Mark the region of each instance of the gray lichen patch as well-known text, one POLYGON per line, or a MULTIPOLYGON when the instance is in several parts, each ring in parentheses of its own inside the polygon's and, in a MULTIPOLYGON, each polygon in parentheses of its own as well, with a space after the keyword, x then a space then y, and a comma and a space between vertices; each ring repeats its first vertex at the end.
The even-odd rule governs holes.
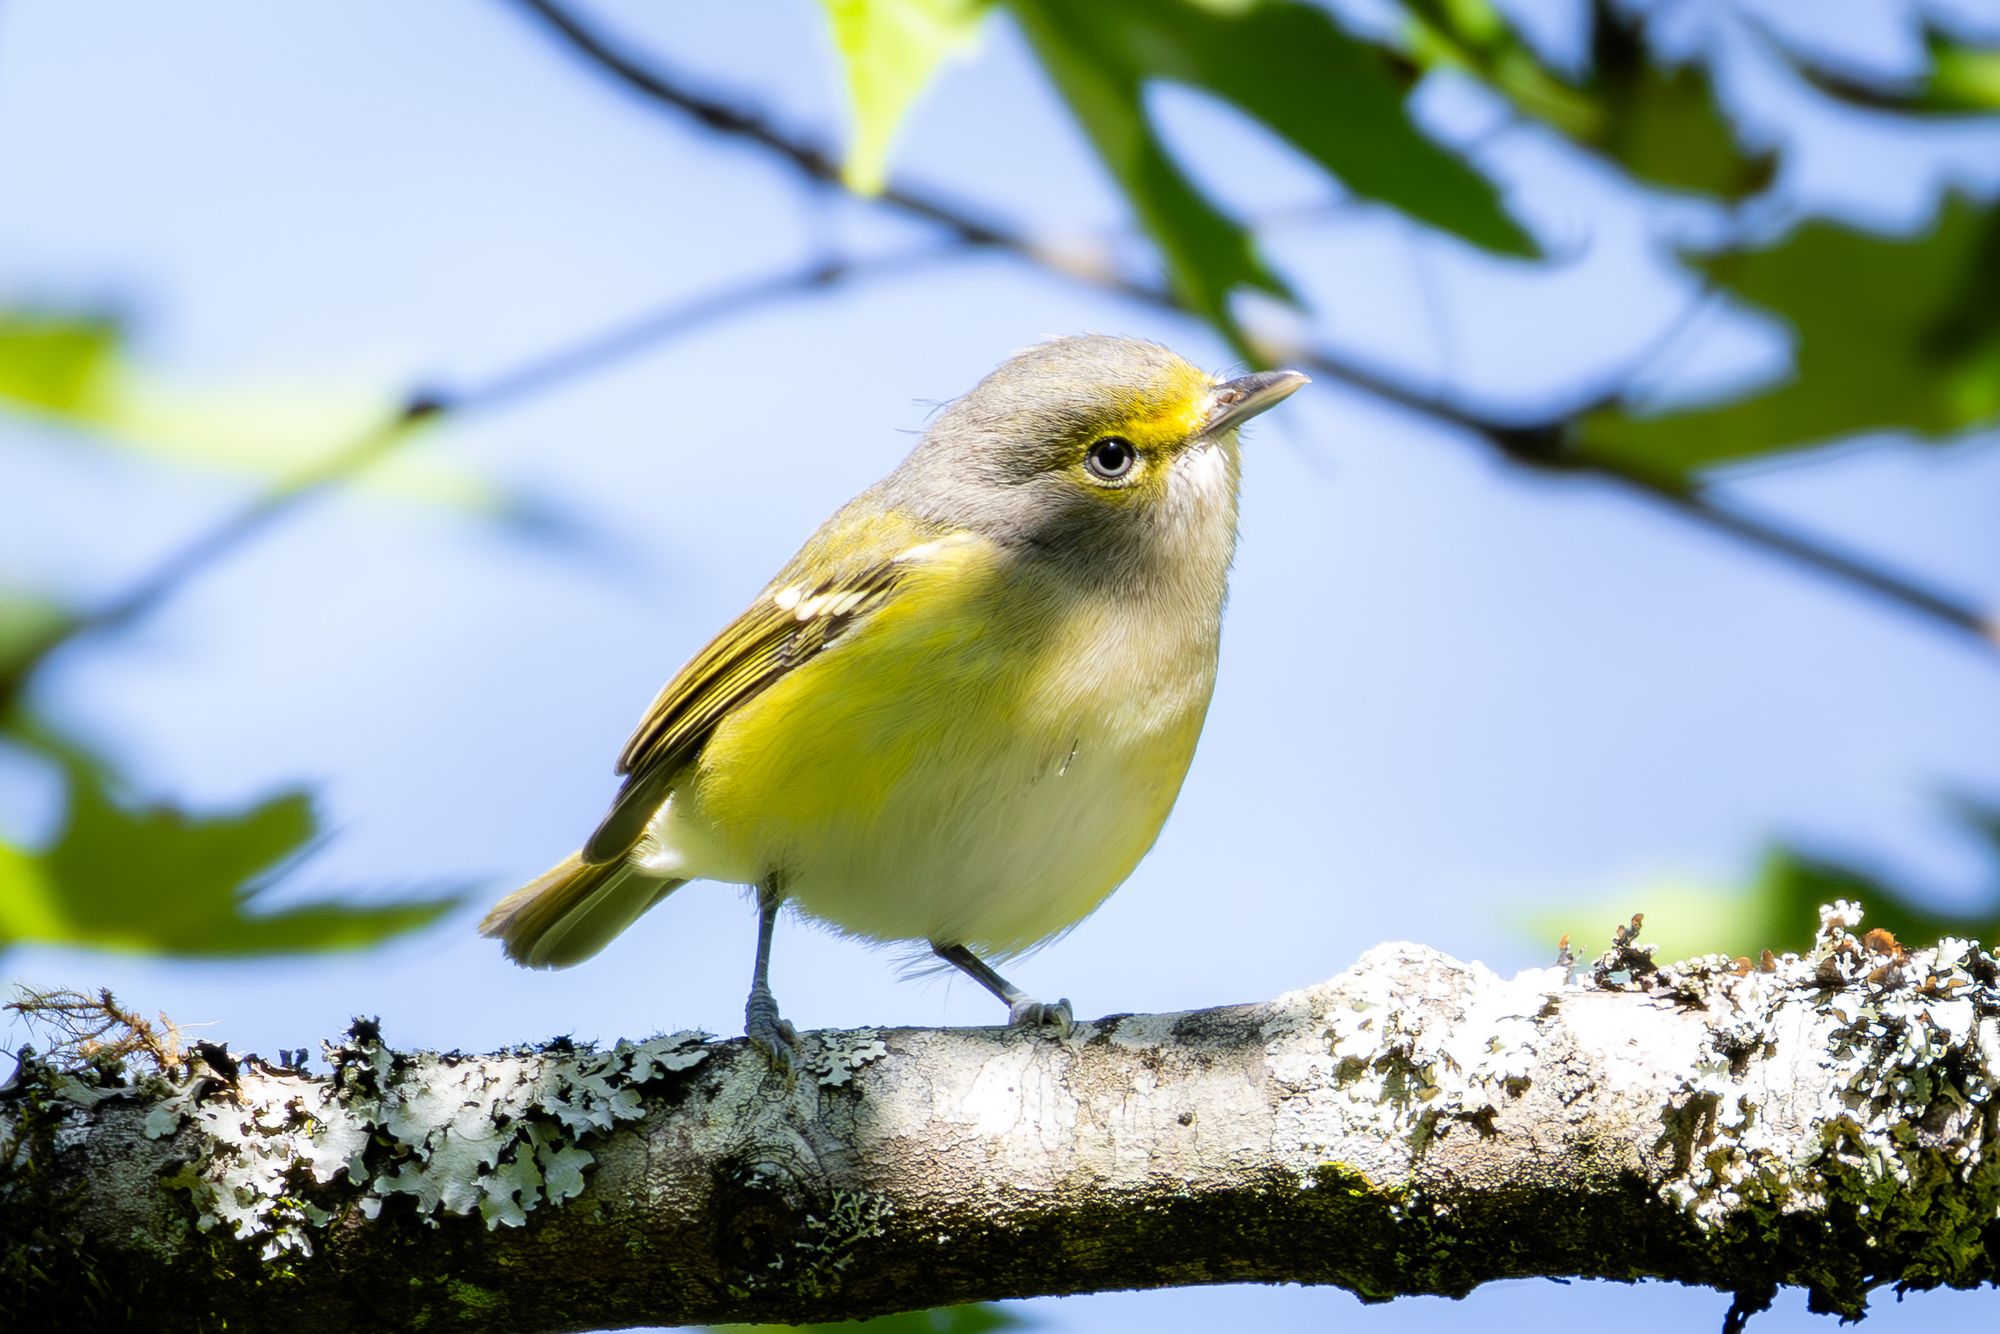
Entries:
POLYGON ((593 1137, 644 1113, 641 1089, 671 1073, 690 1069, 709 1055, 704 1034, 682 1033, 598 1049, 565 1045, 475 1058, 446 1054, 401 1055, 382 1044, 372 1024, 357 1024, 346 1041, 324 1047, 334 1077, 319 1081, 245 1061, 226 1090, 191 1081, 149 1110, 144 1131, 150 1139, 192 1133, 192 1160, 166 1183, 190 1192, 202 1230, 217 1228, 258 1243, 264 1259, 313 1254, 313 1235, 332 1215, 305 1199, 314 1187, 339 1182, 358 1189, 358 1208, 371 1219, 394 1197, 407 1197, 422 1220, 477 1213, 491 1227, 523 1225, 530 1211, 575 1197, 583 1191, 593 1137))
POLYGON ((790 1281, 796 1291, 809 1296, 837 1292, 844 1275, 854 1262, 855 1254, 867 1242, 882 1235, 893 1208, 882 1196, 868 1191, 832 1190, 821 1212, 806 1216, 804 1235, 792 1241, 793 1254, 788 1258, 793 1271, 790 1281))
POLYGON ((818 1041, 807 1065, 820 1087, 836 1087, 849 1084, 856 1072, 868 1064, 887 1055, 889 1050, 876 1029, 828 1030, 816 1035, 818 1041))

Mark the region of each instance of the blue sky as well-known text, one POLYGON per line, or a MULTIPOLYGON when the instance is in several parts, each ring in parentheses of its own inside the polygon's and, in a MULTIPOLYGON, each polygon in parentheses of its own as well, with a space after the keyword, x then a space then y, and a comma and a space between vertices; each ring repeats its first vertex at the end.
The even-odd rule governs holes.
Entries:
MULTIPOLYGON (((1259 999, 1334 974, 1377 941, 1412 938, 1506 970, 1546 960, 1551 946, 1520 929, 1527 907, 1608 897, 1625 913, 1661 878, 1740 882, 1772 836, 1809 840, 1969 898, 1984 867, 1933 811, 1939 786, 2000 794, 2000 675, 1989 656, 1594 484, 1528 478, 1407 417, 1319 383, 1256 426, 1247 449, 1243 534, 1214 709, 1180 804, 1152 856, 1098 915, 1014 971, 1031 992, 1071 996, 1082 1015, 1259 999)), ((333 836, 284 893, 477 882, 495 896, 572 848, 605 804, 614 752, 657 684, 752 594, 823 515, 899 460, 928 409, 1040 335, 1091 329, 1156 337, 1215 367, 1232 357, 1197 326, 979 256, 758 307, 533 400, 445 427, 424 449, 572 517, 573 541, 527 541, 468 515, 367 490, 331 499, 190 587, 130 635, 78 648, 44 684, 45 709, 120 758, 142 792, 225 806, 300 781, 318 789, 333 836)), ((809 195, 769 160, 645 110, 555 49, 508 4, 127 7, 114 22, 86 7, 25 0, 0 8, 0 304, 114 302, 135 315, 140 365, 166 383, 301 386, 343 405, 392 402, 412 384, 473 385, 552 344, 825 254, 878 255, 925 244, 922 229, 864 206, 809 195)), ((1627 358, 1676 307, 1658 240, 1699 221, 1638 206, 1594 169, 1527 131, 1485 136, 1479 98, 1432 87, 1420 106, 1448 135, 1469 137, 1562 261, 1557 275, 1498 266, 1371 209, 1336 209, 1275 230, 1270 242, 1334 344, 1500 401, 1530 401, 1627 358)), ((398 1043, 479 1049, 561 1033, 600 1038, 686 1027, 739 1031, 754 919, 734 890, 685 890, 586 968, 549 976, 516 971, 462 919, 364 958, 195 966, 34 949, 6 956, 11 978, 99 986, 252 1050, 314 1043, 365 1011, 398 1043)), ((253 491, 243 476, 162 466, 0 420, 0 569, 84 600, 110 592, 253 491)), ((1055 238, 1120 228, 1122 207, 1010 31, 1001 26, 920 105, 897 165, 1055 238)), ((1742 499, 2000 605, 2000 450, 1889 444, 1731 481, 1742 499)), ((1718 1319, 1726 1300, 1708 1292, 1529 1283, 1366 1309, 1341 1292, 1232 1288, 1027 1303, 1063 1330, 1340 1320, 1367 1331, 1488 1329, 1495 1320, 1617 1318, 1642 1331, 1718 1319)), ((816 6, 592 6, 649 51, 802 127, 836 133, 840 92, 816 6)), ((2000 136, 1857 140, 1812 121, 1792 162, 1791 196, 1887 224, 1920 219, 1942 180, 2000 186, 2000 136)), ((800 1026, 994 1022, 994 1004, 965 983, 900 980, 895 956, 785 924, 773 981, 800 1026)), ((1191 95, 1161 96, 1158 110, 1199 178, 1251 213, 1325 204, 1324 186, 1254 128, 1191 95)), ((1669 385, 1720 383, 1782 362, 1781 339, 1718 314, 1673 349, 1669 385)), ((47 774, 0 755, 0 833, 29 839, 53 818, 47 774)), ((1994 1304, 1988 1294, 1882 1303, 1880 1328, 1994 1304)), ((1733 86, 1748 108, 1783 105, 1784 86, 1748 67, 1733 86)), ((1796 1298, 1758 1328, 1804 1327, 1796 1298)))

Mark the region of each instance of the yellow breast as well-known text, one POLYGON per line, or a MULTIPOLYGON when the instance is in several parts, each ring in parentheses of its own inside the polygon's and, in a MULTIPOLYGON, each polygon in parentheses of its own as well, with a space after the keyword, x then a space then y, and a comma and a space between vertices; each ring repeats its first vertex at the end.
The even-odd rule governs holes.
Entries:
POLYGON ((1192 757, 1213 684, 1221 590, 1192 604, 1179 589, 1166 610, 1154 598, 1077 588, 1075 581, 1007 566, 1003 555, 976 539, 917 570, 890 604, 845 639, 731 714, 673 797, 656 832, 686 876, 752 882, 776 874, 797 906, 848 933, 877 940, 916 939, 965 944, 1001 956, 1025 951, 1081 920, 1129 874, 1160 832, 1192 757))

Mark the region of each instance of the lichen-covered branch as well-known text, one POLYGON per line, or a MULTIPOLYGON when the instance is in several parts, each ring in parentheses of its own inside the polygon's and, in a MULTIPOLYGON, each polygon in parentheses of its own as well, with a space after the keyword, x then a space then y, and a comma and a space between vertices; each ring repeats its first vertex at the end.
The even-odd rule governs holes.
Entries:
POLYGON ((1507 978, 1412 945, 1381 946, 1334 980, 1260 1004, 1082 1023, 1068 1040, 994 1029, 833 1031, 802 1035, 798 1075, 787 1081, 745 1044, 682 1034, 594 1049, 560 1043, 484 1056, 396 1052, 365 1022, 327 1050, 327 1075, 205 1047, 175 1072, 122 1079, 33 1059, 0 1095, 0 1326, 103 1327, 135 1315, 151 1328, 562 1330, 639 1323, 830 1319, 980 1299, 1243 1280, 1336 1283, 1368 1297, 1463 1292, 1488 1279, 1532 1275, 1666 1278, 1734 1291, 1750 1310, 1780 1285, 1807 1285, 1819 1308, 1858 1313, 1871 1287, 1990 1284, 2000 1269, 2000 1168, 1994 1092, 2000 1077, 2000 964, 1968 940, 1908 951, 1836 904, 1811 954, 1741 962, 1715 957, 1659 970, 1628 940, 1592 968, 1554 967, 1507 978))

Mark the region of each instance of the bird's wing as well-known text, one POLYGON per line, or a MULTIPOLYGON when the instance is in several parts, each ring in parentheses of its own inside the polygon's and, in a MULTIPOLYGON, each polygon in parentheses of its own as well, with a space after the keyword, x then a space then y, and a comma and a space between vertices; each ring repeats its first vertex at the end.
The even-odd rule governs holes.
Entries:
POLYGON ((893 596, 897 587, 926 554, 955 539, 951 531, 890 511, 853 519, 838 514, 758 597, 665 685, 624 747, 616 771, 627 778, 607 815, 583 847, 586 863, 611 862, 630 853, 683 771, 730 712, 830 646, 893 596), (828 560, 823 536, 837 531, 838 554, 828 560))

